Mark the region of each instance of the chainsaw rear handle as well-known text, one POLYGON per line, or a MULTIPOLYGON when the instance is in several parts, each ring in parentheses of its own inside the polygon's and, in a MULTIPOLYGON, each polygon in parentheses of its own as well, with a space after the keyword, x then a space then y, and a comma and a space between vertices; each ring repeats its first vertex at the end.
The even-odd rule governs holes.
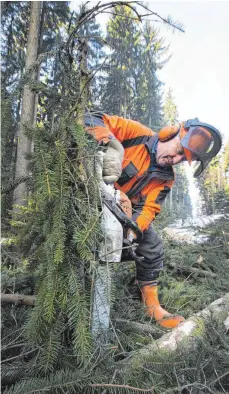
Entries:
POLYGON ((127 239, 124 238, 123 242, 124 246, 128 247, 128 253, 132 258, 133 260, 137 262, 142 262, 140 261, 144 260, 144 257, 139 256, 136 254, 136 250, 138 246, 138 243, 133 243, 127 239))
POLYGON ((114 215, 120 222, 125 228, 128 228, 132 230, 136 235, 138 240, 140 240, 144 237, 142 232, 135 222, 128 218, 124 212, 122 211, 121 207, 118 206, 114 198, 107 193, 103 193, 106 194, 102 196, 103 198, 103 202, 114 215))

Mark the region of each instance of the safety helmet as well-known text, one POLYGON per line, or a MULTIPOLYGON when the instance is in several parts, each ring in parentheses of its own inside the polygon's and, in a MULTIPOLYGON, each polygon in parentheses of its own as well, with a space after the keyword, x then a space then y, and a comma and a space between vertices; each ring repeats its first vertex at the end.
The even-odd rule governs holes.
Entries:
POLYGON ((200 162, 194 173, 194 177, 198 177, 207 166, 214 156, 216 156, 220 149, 222 145, 222 138, 220 132, 214 127, 206 123, 200 122, 198 118, 187 120, 187 121, 181 124, 180 131, 181 144, 184 150, 184 153, 189 164, 194 160, 200 162))

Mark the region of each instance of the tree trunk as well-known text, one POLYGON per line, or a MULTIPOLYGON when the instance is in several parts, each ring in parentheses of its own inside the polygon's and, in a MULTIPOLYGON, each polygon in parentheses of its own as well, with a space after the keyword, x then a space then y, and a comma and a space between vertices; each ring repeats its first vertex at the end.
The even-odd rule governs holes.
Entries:
MULTIPOLYGON (((24 88, 22 100, 21 119, 17 151, 16 174, 16 178, 20 178, 28 176, 29 174, 27 162, 25 155, 31 152, 31 143, 25 135, 24 132, 24 124, 32 125, 34 123, 35 113, 35 94, 31 92, 28 86, 25 86, 24 88)), ((25 71, 29 71, 28 70, 36 60, 38 51, 38 47, 39 31, 41 10, 42 2, 36 1, 31 2, 30 20, 27 46, 26 50, 27 54, 26 59, 25 71)), ((21 205, 26 205, 27 192, 26 185, 23 181, 15 190, 14 195, 14 204, 21 205)), ((16 207, 13 211, 17 211, 16 207)))
POLYGON ((171 189, 169 194, 170 200, 169 209, 170 207, 170 212, 172 212, 173 202, 173 189, 171 189))
POLYGON ((125 90, 124 99, 124 108, 123 117, 126 118, 127 116, 127 109, 126 96, 126 92, 125 90))
POLYGON ((87 101, 88 101, 89 77, 89 72, 87 68, 88 46, 87 40, 83 37, 78 39, 79 62, 80 76, 80 96, 77 102, 77 123, 83 125, 84 125, 84 117, 86 109, 87 101))

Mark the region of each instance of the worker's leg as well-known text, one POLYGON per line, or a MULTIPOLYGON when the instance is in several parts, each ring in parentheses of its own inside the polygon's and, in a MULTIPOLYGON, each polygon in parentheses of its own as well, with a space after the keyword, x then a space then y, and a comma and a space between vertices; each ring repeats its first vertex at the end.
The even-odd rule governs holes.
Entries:
MULTIPOLYGON (((163 268, 163 261, 164 257, 163 244, 162 240, 158 234, 154 230, 152 224, 144 233, 143 238, 140 242, 138 247, 136 251, 136 254, 144 258, 139 260, 136 264, 136 277, 138 281, 148 281, 157 280, 160 272, 163 268)), ((139 213, 135 212, 132 217, 135 221, 139 213)))
MULTIPOLYGON (((163 267, 163 259, 164 257, 162 240, 154 230, 151 225, 144 233, 143 238, 140 242, 135 254, 141 257, 136 263, 136 278, 142 294, 142 298, 147 310, 148 315, 156 320, 162 327, 171 328, 175 327, 185 319, 182 316, 172 315, 160 306, 158 298, 158 280, 159 274, 163 267)), ((137 215, 136 213, 132 216, 134 221, 137 215)))

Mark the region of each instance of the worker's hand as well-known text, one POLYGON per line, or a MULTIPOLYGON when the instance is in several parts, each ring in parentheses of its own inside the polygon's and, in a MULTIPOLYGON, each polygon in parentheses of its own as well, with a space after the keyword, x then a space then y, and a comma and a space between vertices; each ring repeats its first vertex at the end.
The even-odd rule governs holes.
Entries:
POLYGON ((122 163, 124 155, 124 149, 122 145, 118 140, 114 139, 112 139, 108 144, 107 150, 105 153, 103 160, 103 178, 106 183, 112 183, 116 182, 119 178, 121 174, 122 170, 122 163))
POLYGON ((133 230, 129 229, 128 228, 127 235, 127 240, 131 242, 132 243, 138 242, 137 241, 137 237, 133 230))

